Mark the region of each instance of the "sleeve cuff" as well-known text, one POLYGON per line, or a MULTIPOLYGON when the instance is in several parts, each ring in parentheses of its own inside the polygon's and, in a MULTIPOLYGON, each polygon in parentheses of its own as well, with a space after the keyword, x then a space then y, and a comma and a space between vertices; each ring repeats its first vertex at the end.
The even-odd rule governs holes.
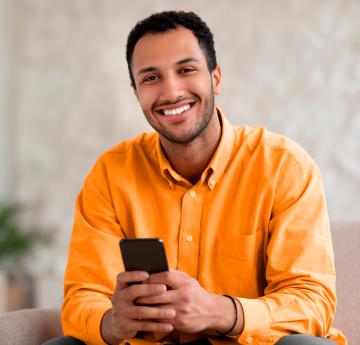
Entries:
POLYGON ((253 343, 260 344, 264 344, 267 337, 270 329, 269 313, 265 305, 260 300, 254 299, 236 298, 241 304, 243 309, 244 315, 244 327, 242 333, 237 338, 237 342, 240 344, 249 344, 253 343))
POLYGON ((88 336, 90 340, 91 338, 91 343, 85 343, 88 345, 94 345, 92 344, 101 345, 108 345, 108 343, 106 343, 102 337, 101 332, 101 322, 104 315, 111 307, 107 306, 103 306, 101 307, 97 307, 95 311, 93 313, 91 319, 91 323, 88 327, 88 336))

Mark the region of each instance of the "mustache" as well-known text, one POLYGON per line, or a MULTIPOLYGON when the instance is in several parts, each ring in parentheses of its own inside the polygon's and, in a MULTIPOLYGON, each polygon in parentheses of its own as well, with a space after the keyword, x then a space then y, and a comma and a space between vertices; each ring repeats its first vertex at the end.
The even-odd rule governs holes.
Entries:
POLYGON ((199 97, 193 96, 195 97, 180 97, 178 98, 174 101, 167 101, 160 103, 156 104, 151 108, 154 110, 156 108, 164 106, 173 105, 183 101, 195 101, 199 100, 199 97))

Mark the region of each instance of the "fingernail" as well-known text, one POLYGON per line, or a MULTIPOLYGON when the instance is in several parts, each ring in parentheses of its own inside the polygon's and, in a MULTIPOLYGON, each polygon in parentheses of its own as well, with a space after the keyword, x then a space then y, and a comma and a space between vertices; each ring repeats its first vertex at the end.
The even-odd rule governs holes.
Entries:
POLYGON ((146 279, 148 276, 149 275, 145 272, 141 272, 139 276, 140 276, 140 279, 146 279))
POLYGON ((156 287, 156 291, 159 292, 163 291, 163 285, 157 285, 156 287))
POLYGON ((166 313, 166 317, 168 318, 172 318, 173 316, 173 310, 167 310, 166 313))
POLYGON ((172 330, 172 326, 171 325, 168 325, 164 326, 164 331, 166 332, 170 332, 172 330))

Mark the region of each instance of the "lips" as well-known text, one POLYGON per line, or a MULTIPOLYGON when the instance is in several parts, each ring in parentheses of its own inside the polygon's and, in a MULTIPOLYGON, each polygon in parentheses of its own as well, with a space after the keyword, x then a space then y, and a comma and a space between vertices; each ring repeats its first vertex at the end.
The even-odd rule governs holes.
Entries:
POLYGON ((195 104, 195 102, 191 102, 187 101, 188 102, 183 102, 177 103, 173 105, 159 108, 156 111, 160 116, 168 122, 171 123, 178 122, 184 120, 191 112, 195 104))
POLYGON ((156 109, 156 113, 157 112, 162 115, 171 116, 179 115, 180 114, 186 111, 191 108, 191 106, 196 102, 187 100, 187 101, 178 102, 178 103, 170 105, 160 107, 156 109))
POLYGON ((191 107, 190 104, 189 104, 185 105, 185 106, 174 109, 170 110, 172 109, 166 110, 167 109, 163 110, 162 109, 162 113, 165 115, 177 115, 182 113, 187 110, 191 107))

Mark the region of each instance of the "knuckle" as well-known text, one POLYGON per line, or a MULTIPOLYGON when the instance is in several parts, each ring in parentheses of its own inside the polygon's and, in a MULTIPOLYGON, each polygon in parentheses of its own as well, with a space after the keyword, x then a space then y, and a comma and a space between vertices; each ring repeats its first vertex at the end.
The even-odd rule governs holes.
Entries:
POLYGON ((191 301, 191 295, 187 292, 189 291, 184 290, 186 291, 183 291, 181 292, 179 298, 180 296, 180 300, 186 303, 192 302, 191 301))
POLYGON ((154 298, 152 297, 142 297, 141 300, 140 298, 138 302, 137 300, 137 303, 142 304, 153 304, 154 302, 154 298))
POLYGON ((130 297, 136 297, 136 293, 137 287, 134 285, 132 285, 128 287, 128 292, 130 297))
POLYGON ((186 319, 184 318, 179 318, 177 324, 178 322, 178 325, 182 328, 186 327, 187 325, 186 319))
POLYGON ((188 306, 184 306, 182 311, 185 315, 189 315, 191 312, 191 308, 188 306))
POLYGON ((117 291, 115 291, 115 292, 111 297, 111 301, 113 305, 116 304, 118 304, 121 300, 122 293, 121 293, 117 291))
POLYGON ((114 310, 113 309, 112 314, 115 319, 118 319, 120 316, 120 312, 118 310, 114 310))
POLYGON ((128 322, 124 319, 120 319, 118 322, 118 327, 123 330, 128 328, 128 322))
POLYGON ((117 284, 121 284, 122 282, 122 273, 119 273, 116 278, 116 280, 117 284))
POLYGON ((158 297, 154 296, 150 297, 149 298, 149 303, 154 304, 158 303, 160 301, 158 297))
POLYGON ((112 295, 111 299, 110 300, 112 304, 115 304, 117 299, 116 299, 115 295, 112 295))
POLYGON ((144 310, 141 308, 137 308, 136 313, 136 317, 139 318, 143 318, 144 316, 144 310))
POLYGON ((142 322, 141 321, 140 328, 142 331, 146 331, 150 330, 150 322, 146 321, 142 322))
POLYGON ((173 282, 174 278, 174 275, 170 272, 166 272, 165 275, 165 280, 170 283, 173 282))
POLYGON ((197 285, 197 281, 193 279, 191 279, 187 281, 187 286, 188 284, 189 288, 195 289, 196 285, 197 285))

